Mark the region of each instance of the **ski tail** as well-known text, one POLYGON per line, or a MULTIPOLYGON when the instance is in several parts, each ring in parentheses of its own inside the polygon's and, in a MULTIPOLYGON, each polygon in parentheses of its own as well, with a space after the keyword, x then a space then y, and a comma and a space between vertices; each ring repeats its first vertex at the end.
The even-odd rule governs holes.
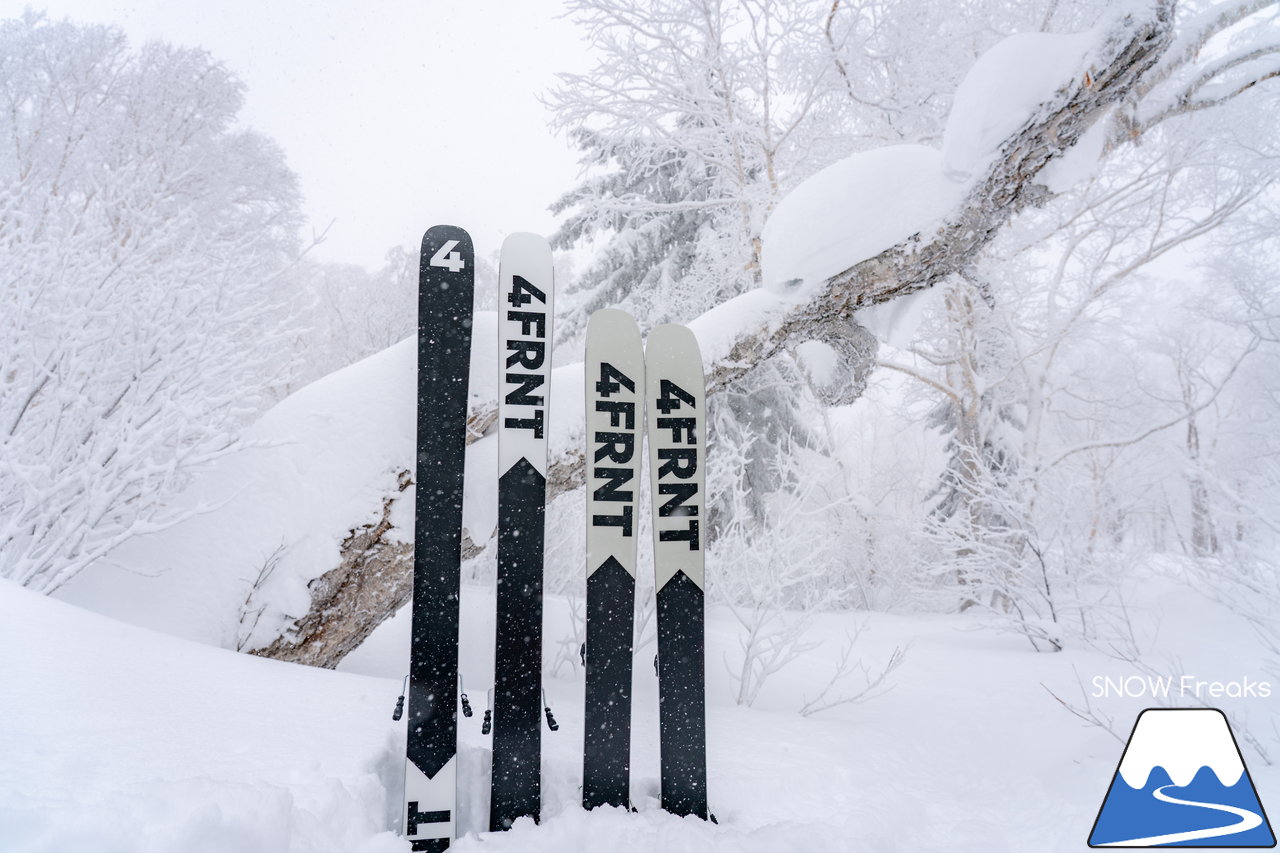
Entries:
POLYGON ((684 326, 662 325, 651 331, 646 348, 646 393, 657 610, 660 723, 661 807, 676 814, 708 817, 706 774, 704 563, 705 533, 705 383, 700 352, 694 334, 684 326))
POLYGON ((586 402, 586 611, 583 806, 588 809, 603 805, 629 806, 632 656, 639 494, 644 426, 645 367, 640 332, 632 316, 620 310, 602 309, 591 315, 586 334, 585 390, 586 402))
POLYGON ((416 502, 413 593, 403 821, 403 830, 414 851, 446 850, 457 834, 456 781, 456 715, 458 664, 458 604, 462 539, 462 504, 474 281, 474 249, 468 232, 453 226, 435 226, 423 237, 419 281, 418 330, 416 502))
POLYGON ((493 755, 490 812, 490 830, 505 830, 520 816, 540 817, 540 781, 543 558, 553 303, 553 273, 550 246, 540 236, 517 232, 505 239, 500 256, 501 305, 498 452, 499 457, 497 599, 494 696, 492 710, 493 755))

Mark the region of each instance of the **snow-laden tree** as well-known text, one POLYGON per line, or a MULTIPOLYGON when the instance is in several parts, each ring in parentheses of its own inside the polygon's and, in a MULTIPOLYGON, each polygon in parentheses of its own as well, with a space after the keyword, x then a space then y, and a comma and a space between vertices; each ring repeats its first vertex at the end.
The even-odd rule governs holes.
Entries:
POLYGON ((37 589, 51 591, 122 541, 174 521, 164 504, 192 468, 227 452, 248 415, 260 410, 268 393, 287 384, 295 366, 282 321, 289 294, 278 277, 297 254, 300 199, 295 178, 273 142, 235 125, 244 87, 205 52, 152 43, 134 51, 116 28, 57 23, 29 13, 0 23, 0 288, 0 574, 37 589))
MULTIPOLYGON (((695 168, 732 162, 732 139, 763 139, 758 121, 708 147, 722 154, 697 161, 687 129, 720 134, 724 126, 695 121, 692 96, 663 100, 654 83, 674 83, 669 56, 696 67, 763 18, 720 17, 715 3, 597 3, 577 7, 620 54, 635 48, 641 69, 604 68, 597 80, 574 78, 581 118, 606 105, 585 128, 607 142, 573 201, 579 236, 594 240, 601 274, 589 273, 575 306, 597 298, 641 307, 644 288, 682 285, 642 276, 651 265, 671 271, 731 257, 726 280, 742 291, 690 321, 704 352, 711 399, 807 382, 805 426, 852 446, 843 475, 826 462, 804 463, 809 446, 783 439, 772 469, 781 480, 804 485, 774 494, 775 520, 821 519, 804 530, 839 531, 834 548, 847 558, 834 584, 858 591, 838 603, 874 602, 889 573, 921 562, 927 507, 946 491, 902 481, 891 494, 883 485, 919 473, 960 484, 937 441, 937 460, 898 465, 892 457, 902 442, 925 450, 926 440, 822 428, 825 409, 862 399, 877 364, 877 349, 863 325, 929 289, 979 288, 973 311, 935 312, 924 352, 954 353, 958 365, 915 362, 886 350, 880 357, 916 374, 935 404, 956 395, 976 414, 970 444, 987 459, 959 495, 976 501, 979 543, 1007 556, 990 572, 953 562, 965 550, 961 539, 933 538, 953 563, 936 565, 950 603, 976 599, 1050 649, 1060 642, 1066 619, 1087 630, 1088 583, 1103 574, 1104 561, 1077 562, 1139 533, 1152 509, 1183 511, 1160 501, 1172 467, 1153 442, 1186 429, 1186 409, 1172 396, 1164 409, 1138 399, 1146 373, 1162 376, 1136 332, 1171 303, 1157 269, 1198 238, 1252 221, 1264 196, 1238 197, 1234 188, 1265 178, 1271 143, 1264 127, 1276 66, 1274 3, 1251 0, 1202 7, 1163 1, 1123 9, 1054 1, 1037 6, 967 3, 933 29, 920 27, 928 9, 908 3, 813 3, 802 40, 776 56, 804 81, 826 80, 811 102, 796 94, 773 102, 810 111, 775 151, 776 195, 766 171, 743 170, 747 182, 692 183, 695 168), (1226 139, 1217 135, 1200 154, 1182 144, 1215 127, 1228 134, 1243 124, 1254 128, 1224 165, 1213 162, 1226 139), (739 21, 710 42, 697 39, 698 18, 739 21), (699 234, 682 255, 662 255, 666 234, 699 234), (733 236, 722 254, 696 252, 718 229, 733 236), (765 286, 748 288, 758 256, 765 286), (639 234, 642 251, 628 255, 627 238, 639 234), (676 211, 672 227, 646 225, 676 211), (660 185, 656 200, 640 191, 660 185)), ((322 641, 335 628, 354 636, 371 628, 359 608, 328 600, 320 605, 338 621, 322 634, 299 633, 272 654, 332 665, 342 654, 322 641)), ((1200 369, 1191 408, 1206 413, 1253 359, 1238 348, 1200 369)), ((582 452, 569 427, 567 445, 553 447, 549 481, 552 496, 579 487, 582 452)), ((816 601, 829 591, 794 566, 770 567, 781 593, 816 601)), ((759 117, 759 87, 734 88, 735 117, 759 117)), ((745 469, 744 443, 720 448, 720 460, 745 469)), ((727 480, 718 487, 733 501, 752 493, 727 480)), ((332 569, 325 588, 342 587, 342 569, 332 569)), ((487 403, 472 412, 473 423, 493 417, 487 403)), ((717 414, 722 434, 744 425, 717 414)), ((682 283, 723 287, 687 272, 682 283)), ((765 5, 737 4, 729 11, 740 16, 765 5)), ((1208 442, 1200 419, 1201 472, 1208 442)), ((713 298, 700 285, 681 296, 713 298)), ((739 430, 757 441, 767 426, 739 430)), ((1151 391, 1180 393, 1175 380, 1151 391)), ((1177 492, 1192 494, 1178 469, 1177 492)), ((1264 323, 1261 309, 1241 329, 1264 323)), ((736 518, 757 510, 735 503, 736 518)), ((1250 304, 1269 305, 1265 288, 1250 304)))
MULTIPOLYGON (((585 74, 567 75, 550 98, 557 124, 580 148, 587 179, 552 206, 567 215, 552 244, 564 248, 583 243, 597 247, 591 261, 571 285, 559 339, 575 343, 591 310, 617 304, 632 311, 645 329, 663 322, 684 321, 759 284, 760 233, 785 176, 802 166, 813 148, 830 144, 845 95, 836 84, 836 67, 827 59, 824 8, 806 0, 611 2, 583 0, 570 8, 599 56, 596 66, 585 74)), ((765 524, 767 496, 789 485, 778 462, 784 445, 820 449, 825 445, 801 416, 803 380, 794 365, 779 360, 714 402, 711 530, 714 540, 727 528, 731 502, 749 511, 752 524, 733 525, 743 536, 765 524), (742 466, 727 466, 723 461, 740 458, 742 466)))
POLYGON ((1237 398, 1228 385, 1258 344, 1227 281, 1212 262, 1212 239, 1238 240, 1246 233, 1254 251, 1266 254, 1276 174, 1267 150, 1275 125, 1260 104, 1273 103, 1276 94, 1253 87, 1273 74, 1265 63, 1243 79, 1230 76, 1243 64, 1217 60, 1221 56, 1275 57, 1276 37, 1256 3, 1221 6, 1182 17, 1185 33, 1147 83, 1044 176, 1044 186, 1056 195, 1044 207, 1012 224, 975 264, 989 305, 968 318, 948 310, 948 333, 959 349, 916 348, 917 372, 899 364, 943 393, 951 460, 933 516, 941 550, 922 553, 932 575, 952 573, 969 589, 975 580, 989 594, 979 602, 1012 618, 1034 644, 1060 646, 1064 620, 1088 634, 1094 617, 1080 591, 1104 566, 1098 561, 1136 536, 1154 517, 1195 555, 1208 555, 1220 547, 1213 518, 1212 482, 1223 483, 1206 459, 1205 419, 1237 398), (1195 103, 1204 75, 1179 66, 1205 60, 1226 77, 1211 116, 1195 103), (982 352, 1001 340, 1008 356, 991 363, 982 352), (1199 53, 1176 49, 1178 44, 1199 44, 1199 53), (996 327, 975 321, 999 316, 996 327), (969 522, 956 523, 960 506, 969 522))

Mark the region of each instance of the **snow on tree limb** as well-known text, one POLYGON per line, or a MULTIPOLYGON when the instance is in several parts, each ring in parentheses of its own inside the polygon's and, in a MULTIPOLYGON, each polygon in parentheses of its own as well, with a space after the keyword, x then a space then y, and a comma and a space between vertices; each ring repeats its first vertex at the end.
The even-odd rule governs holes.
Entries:
MULTIPOLYGON (((734 382, 767 358, 808 339, 826 340, 850 322, 855 311, 930 287, 965 268, 1019 210, 1045 202, 1049 194, 1033 180, 1056 155, 1072 146, 1108 108, 1127 95, 1159 59, 1171 40, 1172 4, 1161 2, 1149 20, 1123 19, 1105 38, 1094 56, 1095 73, 1073 82, 1050 108, 1043 110, 1007 140, 985 174, 977 179, 956 211, 933 237, 913 236, 832 277, 820 291, 800 304, 779 309, 765 324, 746 325, 726 353, 716 356, 708 365, 708 394, 734 382)), ((713 311, 727 314, 734 304, 760 298, 751 292, 713 311)))

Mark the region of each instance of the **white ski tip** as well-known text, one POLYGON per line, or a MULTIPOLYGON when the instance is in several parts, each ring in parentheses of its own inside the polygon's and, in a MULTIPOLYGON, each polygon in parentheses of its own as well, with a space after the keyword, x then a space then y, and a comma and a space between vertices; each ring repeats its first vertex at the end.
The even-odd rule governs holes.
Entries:
POLYGON ((551 248, 546 238, 541 235, 530 232, 516 232, 509 235, 504 239, 501 250, 501 257, 506 258, 509 252, 523 258, 536 258, 542 256, 549 259, 551 255, 551 248))

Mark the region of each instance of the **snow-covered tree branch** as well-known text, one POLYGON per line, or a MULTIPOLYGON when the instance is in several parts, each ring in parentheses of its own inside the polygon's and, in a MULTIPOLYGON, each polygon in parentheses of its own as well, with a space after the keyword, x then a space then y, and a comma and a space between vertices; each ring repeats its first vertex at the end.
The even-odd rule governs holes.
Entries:
POLYGON ((56 23, 29 12, 23 18, 0 23, 0 97, 0 259, 0 574, 39 590, 52 591, 130 537, 160 529, 183 517, 165 506, 193 469, 227 454, 244 423, 290 380, 294 364, 283 322, 289 297, 280 276, 297 254, 300 198, 295 178, 270 140, 234 127, 243 87, 205 53, 153 43, 133 52, 117 29, 56 23))
MULTIPOLYGON (((1094 123, 1130 94, 1157 64, 1174 37, 1173 4, 1161 1, 1142 15, 1118 18, 1086 39, 1071 36, 1055 42, 1057 63, 1037 76, 1040 89, 1010 123, 1007 104, 996 104, 1006 112, 999 137, 974 133, 972 122, 981 122, 981 93, 974 93, 978 115, 960 115, 954 132, 959 140, 949 161, 950 176, 935 159, 936 175, 917 179, 945 182, 948 204, 915 228, 884 245, 868 245, 851 220, 849 240, 832 239, 827 259, 844 257, 820 280, 792 284, 765 280, 770 287, 749 290, 712 308, 691 323, 702 347, 710 393, 717 394, 745 379, 773 358, 811 340, 828 342, 839 352, 861 358, 852 366, 845 401, 855 398, 874 364, 874 348, 847 345, 855 312, 930 288, 969 267, 1018 212, 1046 201, 1052 194, 1038 181, 1045 168, 1071 148, 1094 123)), ((304 633, 272 648, 271 655, 333 666, 350 646, 323 645, 318 636, 304 633)), ((324 606, 329 622, 365 622, 364 630, 343 631, 356 642, 404 601, 387 601, 371 619, 368 608, 326 599, 324 606)), ((575 443, 553 449, 554 459, 548 480, 551 497, 581 484, 581 452, 575 443)), ((843 208, 863 208, 873 218, 894 202, 891 183, 888 196, 844 198, 843 208)), ((652 33, 677 58, 687 58, 688 40, 652 33)), ((326 575, 324 589, 342 588, 341 567, 326 575)), ((473 423, 492 422, 491 405, 472 411, 473 423)), ((663 138, 669 131, 652 122, 639 129, 663 138)), ((674 159, 649 153, 645 162, 657 165, 674 159)), ((408 571, 403 561, 384 566, 392 574, 408 571)), ((488 533, 471 531, 473 541, 484 542, 488 533)), ((999 62, 983 73, 1001 73, 999 62)), ((628 114, 628 121, 640 121, 639 114, 628 114)), ((660 174, 646 168, 637 175, 660 174)), ((763 241, 768 254, 770 234, 763 241)), ((663 26, 678 26, 673 18, 663 26)))

